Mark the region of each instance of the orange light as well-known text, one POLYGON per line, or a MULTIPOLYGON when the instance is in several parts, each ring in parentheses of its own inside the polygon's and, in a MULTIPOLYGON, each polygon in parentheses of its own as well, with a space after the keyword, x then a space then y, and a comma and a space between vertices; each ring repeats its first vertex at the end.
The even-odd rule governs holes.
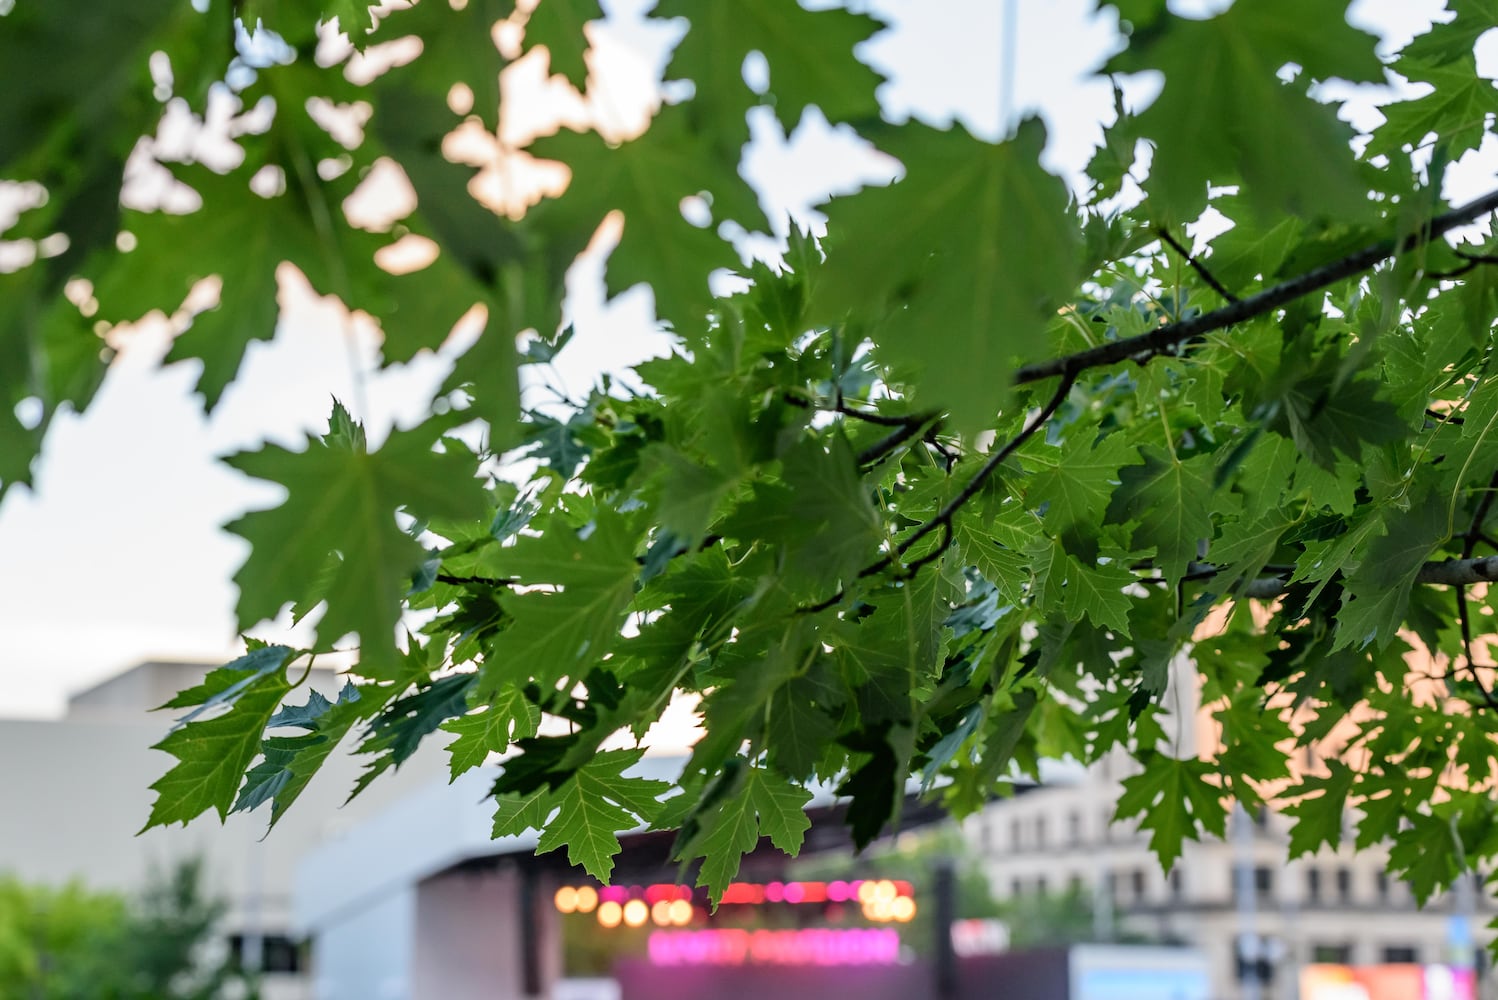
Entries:
POLYGON ((869 904, 875 901, 877 889, 877 883, 870 880, 865 880, 858 883, 856 894, 857 899, 860 903, 869 904))
POLYGON ((649 919, 649 907, 642 899, 631 899, 623 906, 622 915, 624 923, 631 927, 640 927, 649 919))
POLYGON ((668 916, 671 923, 683 927, 691 921, 693 914, 693 908, 690 902, 682 899, 678 899, 668 903, 668 916))
POLYGON ((875 899, 882 903, 889 903, 896 899, 898 894, 897 888, 893 882, 889 880, 881 880, 876 883, 874 893, 875 899))
POLYGON ((557 890, 554 897, 554 903, 557 910, 563 913, 572 913, 577 910, 578 900, 578 892, 576 888, 569 886, 564 886, 557 890))
POLYGON ((910 896, 899 896, 891 905, 891 916, 898 922, 908 922, 913 918, 916 912, 916 903, 910 896))
POLYGON ((606 928, 617 928, 621 922, 623 909, 618 902, 610 900, 599 905, 597 909, 597 919, 600 925, 606 928))
POLYGON ((576 912, 583 913, 591 913, 598 904, 598 892, 592 887, 587 885, 576 888, 576 912))
POLYGON ((650 911, 651 918, 654 923, 659 926, 667 926, 670 922, 670 902, 666 900, 658 900, 651 906, 650 911))

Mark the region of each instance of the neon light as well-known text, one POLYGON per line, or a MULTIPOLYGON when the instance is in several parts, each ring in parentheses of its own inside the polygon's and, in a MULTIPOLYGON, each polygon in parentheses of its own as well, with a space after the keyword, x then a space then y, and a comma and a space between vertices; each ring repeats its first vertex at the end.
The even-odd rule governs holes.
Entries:
MULTIPOLYGON (((828 883, 811 881, 770 882, 765 884, 734 882, 727 887, 719 903, 723 905, 776 903, 791 904, 821 904, 827 902, 857 902, 866 907, 874 904, 883 912, 893 912, 891 906, 897 899, 913 898, 914 892, 910 882, 895 880, 839 880, 828 883)), ((554 905, 562 913, 591 913, 600 903, 614 903, 622 908, 632 900, 641 900, 649 909, 662 902, 679 901, 693 905, 706 901, 696 896, 692 887, 667 883, 659 883, 646 886, 562 886, 555 892, 554 905)))
POLYGON ((622 907, 617 900, 606 900, 598 906, 596 918, 599 924, 606 928, 616 928, 622 920, 622 907))
POLYGON ((899 960, 899 935, 894 929, 833 929, 759 930, 723 929, 692 931, 654 931, 648 939, 648 953, 652 963, 658 965, 739 965, 752 964, 824 966, 894 964, 899 960))
POLYGON ((622 917, 625 924, 631 927, 639 927, 645 924, 649 917, 649 907, 642 899, 631 899, 622 907, 622 917))

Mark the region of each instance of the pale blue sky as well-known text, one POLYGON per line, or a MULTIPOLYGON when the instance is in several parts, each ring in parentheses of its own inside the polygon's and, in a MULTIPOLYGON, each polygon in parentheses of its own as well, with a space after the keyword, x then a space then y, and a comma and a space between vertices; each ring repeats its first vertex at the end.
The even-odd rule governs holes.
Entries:
MULTIPOLYGON (((238 381, 209 420, 188 393, 194 372, 188 365, 156 369, 166 338, 148 333, 120 358, 86 416, 58 419, 38 468, 37 491, 13 490, 0 507, 0 715, 50 715, 60 712, 66 695, 146 657, 225 659, 237 654, 231 575, 245 554, 243 543, 218 528, 247 507, 272 503, 279 492, 217 465, 212 456, 251 446, 262 438, 290 446, 325 426, 330 395, 361 404, 363 418, 375 429, 414 422, 449 364, 437 357, 363 376, 360 396, 339 309, 300 299, 271 343, 254 346, 238 381)), ((892 21, 893 29, 870 44, 864 56, 892 78, 880 95, 889 113, 941 124, 957 118, 985 137, 998 135, 1002 0, 883 0, 869 5, 892 21)), ((1112 16, 1093 16, 1087 0, 1012 0, 1019 4, 1015 97, 1016 111, 1041 110, 1051 128, 1048 167, 1075 175, 1112 110, 1108 83, 1088 76, 1115 42, 1112 16)), ((824 193, 880 169, 844 135, 809 122, 790 144, 762 126, 748 161, 749 176, 764 186, 772 216, 784 211, 811 223, 808 206, 824 193)), ((622 367, 664 345, 649 329, 648 297, 634 292, 602 308, 594 282, 583 280, 573 307, 579 334, 559 361, 556 374, 572 392, 584 392, 598 369, 622 367)), ((1353 16, 1400 44, 1443 7, 1439 0, 1363 0, 1353 16)), ((1463 186, 1486 189, 1492 182, 1492 155, 1464 168, 1463 186)), ((358 365, 368 368, 374 347, 363 341, 358 365)), ((1140 80, 1137 99, 1147 99, 1153 87, 1140 80)), ((1202 2, 1183 5, 1197 11, 1223 5, 1202 2)))

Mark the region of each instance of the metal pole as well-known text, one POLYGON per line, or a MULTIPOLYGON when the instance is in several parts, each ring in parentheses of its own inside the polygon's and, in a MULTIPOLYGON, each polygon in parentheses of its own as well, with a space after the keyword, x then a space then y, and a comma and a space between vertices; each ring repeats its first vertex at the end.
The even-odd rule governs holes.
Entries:
POLYGON ((1234 878, 1237 900, 1238 932, 1234 955, 1242 971, 1241 988, 1241 1000, 1261 1000, 1263 985, 1259 977, 1259 962, 1262 952, 1262 944, 1256 931, 1257 904, 1253 860, 1253 822, 1246 809, 1239 803, 1234 810, 1234 835, 1235 857, 1234 878))
POLYGON ((933 871, 935 942, 935 997, 939 1000, 954 1000, 958 995, 958 973, 951 929, 956 917, 956 881, 952 858, 942 857, 935 862, 933 871))

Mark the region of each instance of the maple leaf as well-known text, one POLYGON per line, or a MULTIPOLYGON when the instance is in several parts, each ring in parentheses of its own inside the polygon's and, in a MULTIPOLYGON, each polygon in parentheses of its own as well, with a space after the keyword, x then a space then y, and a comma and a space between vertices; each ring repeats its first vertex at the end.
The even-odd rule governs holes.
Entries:
POLYGON ((251 552, 234 577, 241 590, 237 611, 241 631, 276 614, 323 573, 330 552, 340 556, 323 597, 328 607, 315 632, 328 643, 351 632, 361 634, 362 657, 376 664, 391 659, 401 600, 409 589, 411 577, 427 556, 425 548, 397 525, 397 512, 455 517, 482 517, 488 508, 484 491, 460 452, 439 453, 433 449, 442 431, 441 423, 429 423, 411 431, 394 431, 377 451, 310 442, 308 450, 298 453, 273 445, 231 456, 226 461, 244 473, 286 487, 288 498, 275 508, 247 513, 225 527, 250 542, 251 552))
POLYGON ((911 365, 922 373, 923 404, 947 407, 958 430, 972 430, 991 424, 1015 361, 1039 353, 1050 311, 1072 286, 1080 260, 1080 242, 1064 184, 1038 166, 1046 129, 1037 119, 1026 119, 1012 140, 996 144, 980 141, 958 125, 945 132, 915 123, 873 136, 883 150, 904 163, 904 177, 892 184, 835 200, 825 210, 828 217, 828 258, 815 292, 817 313, 833 321, 849 313, 880 329, 880 357, 888 364, 911 365))
POLYGON ((541 714, 540 708, 527 698, 520 689, 510 686, 498 691, 480 710, 446 721, 441 728, 458 736, 448 746, 451 780, 465 772, 483 764, 489 755, 504 752, 514 740, 535 736, 538 730, 541 714))
POLYGON ((663 108, 644 135, 600 155, 603 140, 598 136, 565 132, 535 141, 528 150, 539 158, 563 161, 572 168, 572 179, 561 198, 538 205, 530 220, 540 234, 580 250, 610 211, 622 211, 625 229, 618 245, 609 255, 605 277, 607 292, 613 297, 640 283, 648 283, 654 291, 657 315, 685 329, 711 305, 707 276, 717 268, 738 269, 740 259, 729 243, 717 235, 716 227, 726 220, 735 220, 750 230, 770 228, 757 202, 740 181, 733 163, 725 163, 711 151, 708 139, 692 129, 680 105, 663 108), (711 200, 712 223, 700 227, 687 220, 682 211, 683 199, 703 196, 711 200))
POLYGON ((742 68, 750 53, 761 53, 770 68, 768 86, 778 118, 788 132, 796 127, 806 108, 815 105, 832 122, 869 118, 879 112, 875 91, 884 78, 855 57, 852 50, 884 27, 875 17, 840 9, 809 10, 794 0, 771 0, 767 3, 745 4, 732 0, 663 0, 652 13, 657 17, 686 17, 691 29, 676 47, 666 71, 668 79, 691 79, 696 85, 696 98, 686 106, 701 127, 722 133, 734 154, 749 137, 744 113, 760 100, 745 81, 742 68))
POLYGON ((1205 780, 1214 771, 1210 762, 1196 759, 1175 759, 1153 751, 1141 757, 1143 771, 1124 780, 1115 813, 1115 819, 1138 817, 1142 828, 1150 831, 1150 846, 1166 870, 1172 868, 1181 855, 1183 840, 1197 837, 1198 827, 1217 836, 1225 835, 1227 814, 1221 798, 1221 790, 1205 780))
POLYGON ((1208 184, 1244 180, 1243 198, 1258 214, 1358 219, 1368 210, 1351 148, 1352 130, 1337 120, 1335 109, 1307 98, 1303 78, 1287 84, 1278 75, 1284 64, 1294 62, 1311 78, 1383 83, 1383 68, 1374 51, 1377 38, 1347 25, 1341 4, 1323 4, 1310 11, 1297 0, 1266 0, 1237 5, 1209 20, 1190 21, 1169 17, 1136 34, 1127 50, 1110 62, 1109 71, 1136 72, 1156 68, 1167 78, 1159 97, 1135 119, 1137 134, 1155 140, 1156 150, 1145 187, 1157 214, 1178 222, 1192 221, 1206 204, 1208 184))
POLYGON ((1334 848, 1340 843, 1349 795, 1357 774, 1339 761, 1327 760, 1327 775, 1307 777, 1285 793, 1285 797, 1299 797, 1298 802, 1282 810, 1295 821, 1290 829, 1289 854, 1292 858, 1315 853, 1324 845, 1334 848))
POLYGON ((704 859, 695 884, 706 887, 714 900, 718 900, 737 874, 743 855, 755 849, 761 837, 768 837, 775 847, 792 856, 799 852, 805 834, 811 824, 803 809, 812 797, 810 792, 769 768, 753 765, 742 765, 730 792, 718 796, 713 807, 696 814, 697 831, 676 853, 677 860, 687 861, 700 856, 704 859))
POLYGON ((1188 563, 1198 557, 1198 544, 1213 535, 1211 456, 1201 455, 1183 460, 1148 445, 1141 449, 1142 464, 1126 466, 1120 470, 1120 484, 1108 504, 1106 518, 1109 522, 1135 524, 1130 537, 1135 550, 1155 546, 1159 566, 1165 578, 1173 583, 1184 575, 1188 563))
MULTIPOLYGON (((228 667, 219 669, 188 696, 202 704, 217 698, 215 705, 229 704, 227 712, 181 724, 153 747, 177 757, 179 762, 150 786, 158 794, 143 830, 176 822, 186 823, 211 808, 223 819, 229 813, 248 766, 259 751, 261 734, 290 686, 283 667, 289 651, 282 647, 269 647, 240 660, 248 665, 243 669, 228 667)), ((184 707, 183 695, 162 707, 184 707)))
POLYGON ((501 602, 514 620, 496 637, 480 677, 481 691, 496 692, 512 677, 532 678, 547 688, 604 655, 618 640, 624 614, 634 595, 638 566, 634 557, 640 536, 638 520, 611 510, 601 511, 586 533, 578 532, 556 518, 539 537, 521 538, 506 561, 510 574, 522 585, 546 585, 554 589, 506 595, 501 602))
POLYGON ((529 792, 498 795, 494 837, 517 834, 529 828, 542 830, 536 853, 546 853, 566 846, 569 863, 582 866, 590 875, 607 884, 621 846, 617 834, 652 821, 662 808, 658 798, 671 788, 667 782, 628 776, 623 773, 638 764, 644 750, 611 750, 599 753, 552 789, 542 784, 529 792))
POLYGON ((580 91, 586 91, 588 71, 584 56, 588 47, 583 28, 587 22, 603 19, 604 13, 596 0, 541 0, 526 19, 524 40, 527 48, 544 44, 550 55, 550 72, 564 77, 580 91))

